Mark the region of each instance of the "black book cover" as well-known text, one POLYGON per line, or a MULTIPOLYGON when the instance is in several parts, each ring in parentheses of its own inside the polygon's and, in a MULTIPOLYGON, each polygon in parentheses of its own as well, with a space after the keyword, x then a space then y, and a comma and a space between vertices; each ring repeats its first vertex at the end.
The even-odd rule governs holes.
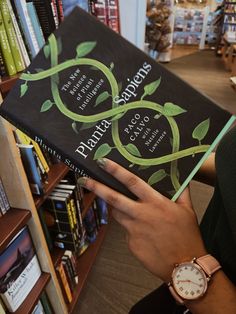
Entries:
POLYGON ((160 192, 175 200, 193 176, 203 161, 214 148, 236 118, 218 106, 212 101, 149 57, 88 13, 77 7, 64 21, 55 33, 50 36, 46 44, 17 82, 0 107, 0 114, 32 138, 38 143, 80 175, 89 175, 126 194, 131 195, 123 186, 97 166, 96 159, 106 157, 114 160, 142 178, 160 192))

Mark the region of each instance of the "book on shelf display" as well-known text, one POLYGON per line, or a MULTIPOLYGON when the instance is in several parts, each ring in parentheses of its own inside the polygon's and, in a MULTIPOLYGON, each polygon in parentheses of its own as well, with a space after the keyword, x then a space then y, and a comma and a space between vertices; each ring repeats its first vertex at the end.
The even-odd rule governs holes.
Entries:
POLYGON ((8 245, 4 251, 0 255, 0 295, 4 303, 10 312, 16 311, 23 302, 34 286, 38 280, 41 274, 41 271, 35 251, 28 228, 24 227, 12 240, 8 245))
POLYGON ((0 177, 0 217, 3 213, 4 215, 10 208, 10 204, 8 199, 7 196, 6 192, 4 188, 3 183, 0 177))
POLYGON ((2 57, 7 71, 7 74, 11 76, 11 75, 15 75, 17 72, 16 68, 9 43, 6 31, 4 24, 3 17, 0 9, 0 45, 2 57))
POLYGON ((49 38, 47 43, 13 87, 0 108, 1 115, 36 141, 42 147, 55 155, 69 167, 80 175, 88 175, 129 196, 134 197, 126 188, 97 166, 96 159, 106 157, 112 159, 142 178, 161 193, 175 201, 202 164, 235 120, 234 116, 221 108, 211 100, 149 57, 88 13, 77 7, 72 12, 49 38), (35 70, 41 68, 40 72, 35 70))
POLYGON ((20 47, 21 52, 24 62, 26 68, 30 63, 30 60, 28 52, 27 52, 25 43, 19 26, 18 23, 17 17, 14 11, 13 6, 13 5, 10 0, 6 0, 7 4, 11 17, 14 28, 16 35, 17 40, 20 47))
POLYGON ((25 0, 17 1, 19 0, 14 0, 14 4, 18 15, 21 27, 25 37, 32 59, 36 56, 40 49, 32 24, 27 8, 27 4, 25 0))
POLYGON ((10 12, 8 5, 6 0, 2 0, 0 3, 0 8, 4 24, 8 39, 10 47, 14 61, 16 68, 17 72, 22 72, 25 68, 24 62, 22 56, 20 49, 20 47, 18 43, 15 31, 10 12))

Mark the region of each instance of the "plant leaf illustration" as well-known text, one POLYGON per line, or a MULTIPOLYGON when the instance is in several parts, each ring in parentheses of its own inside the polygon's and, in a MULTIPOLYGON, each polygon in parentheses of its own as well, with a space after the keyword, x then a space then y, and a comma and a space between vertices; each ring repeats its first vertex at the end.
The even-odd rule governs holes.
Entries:
POLYGON ((162 114, 159 113, 155 115, 154 118, 155 119, 159 119, 160 118, 162 114))
POLYGON ((119 82, 118 85, 118 91, 120 92, 122 89, 122 82, 119 82))
POLYGON ((43 71, 45 70, 41 68, 37 68, 34 70, 38 73, 43 71))
POLYGON ((111 61, 110 68, 109 68, 111 72, 114 68, 114 63, 112 62, 111 61))
POLYGON ((78 132, 77 127, 75 120, 72 124, 72 128, 75 133, 78 134, 79 134, 79 130, 78 132))
POLYGON ((145 95, 152 95, 156 90, 159 86, 161 82, 161 78, 159 78, 159 79, 145 86, 144 89, 145 95))
POLYGON ((141 155, 138 149, 134 144, 130 143, 129 144, 125 146, 126 150, 131 154, 137 157, 141 157, 141 155))
POLYGON ((125 115, 126 111, 122 112, 118 114, 113 117, 112 118, 110 121, 115 121, 119 119, 125 115))
POLYGON ((105 143, 103 144, 100 146, 99 146, 94 155, 94 158, 92 159, 96 160, 100 158, 103 158, 104 157, 111 152, 111 148, 112 149, 109 144, 105 143))
POLYGON ((96 125, 97 122, 93 122, 89 123, 85 122, 85 124, 84 122, 80 128, 80 130, 83 130, 88 129, 96 125))
POLYGON ((49 45, 45 45, 43 49, 45 57, 48 58, 50 55, 50 49, 49 45))
POLYGON ((186 110, 177 105, 174 104, 170 102, 168 102, 164 104, 164 108, 163 113, 165 116, 176 116, 185 112, 186 112, 186 110))
POLYGON ((145 170, 149 168, 150 168, 150 166, 146 166, 142 165, 143 166, 139 166, 138 170, 145 170))
POLYGON ((76 49, 77 54, 77 58, 82 57, 83 57, 88 54, 93 50, 96 45, 96 42, 94 41, 87 41, 89 42, 84 42, 78 45, 76 49))
POLYGON ((106 91, 102 92, 97 98, 94 106, 95 107, 110 97, 109 93, 106 91))
POLYGON ((41 108, 40 112, 46 112, 47 111, 53 106, 53 102, 50 101, 52 100, 46 100, 43 104, 41 108))
POLYGON ((161 169, 156 172, 154 172, 148 180, 148 184, 151 185, 153 185, 157 183, 166 177, 167 175, 164 169, 161 169))
POLYGON ((193 131, 192 136, 193 138, 198 140, 201 141, 206 135, 209 129, 210 125, 210 120, 209 118, 203 121, 199 124, 197 126, 193 131))
POLYGON ((28 86, 26 81, 24 84, 21 84, 20 89, 20 97, 23 97, 27 91, 28 90, 28 86))

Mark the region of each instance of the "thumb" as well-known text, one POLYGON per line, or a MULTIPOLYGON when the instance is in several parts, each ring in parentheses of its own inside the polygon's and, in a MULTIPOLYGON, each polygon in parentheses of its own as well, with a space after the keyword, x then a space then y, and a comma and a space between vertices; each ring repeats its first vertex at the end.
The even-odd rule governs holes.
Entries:
POLYGON ((191 207, 192 209, 192 203, 191 199, 189 186, 185 188, 185 189, 179 197, 176 202, 177 204, 187 207, 191 207))

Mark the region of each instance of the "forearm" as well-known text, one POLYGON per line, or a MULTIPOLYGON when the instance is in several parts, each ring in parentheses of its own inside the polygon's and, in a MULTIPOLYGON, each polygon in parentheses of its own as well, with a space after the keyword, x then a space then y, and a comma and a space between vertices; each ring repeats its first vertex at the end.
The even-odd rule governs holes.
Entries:
POLYGON ((203 297, 195 301, 189 301, 185 304, 193 314, 210 314, 208 313, 217 314, 236 313, 236 288, 229 280, 221 270, 215 273, 209 284, 207 292, 203 297))
POLYGON ((207 159, 202 165, 199 170, 196 174, 194 178, 194 180, 196 180, 203 183, 214 186, 215 184, 216 177, 215 162, 215 152, 211 153, 207 159))

